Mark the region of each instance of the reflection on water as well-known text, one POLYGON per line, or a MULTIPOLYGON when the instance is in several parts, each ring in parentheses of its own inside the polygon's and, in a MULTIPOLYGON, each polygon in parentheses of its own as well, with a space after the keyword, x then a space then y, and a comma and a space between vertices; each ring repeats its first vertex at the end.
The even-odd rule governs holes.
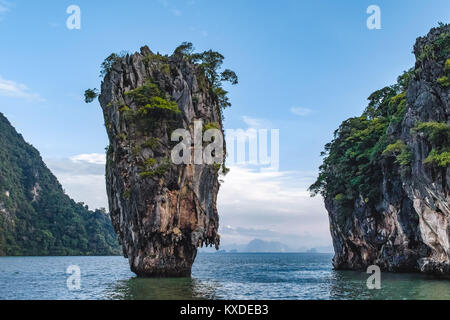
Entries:
POLYGON ((434 300, 439 299, 446 300, 450 300, 450 282, 446 280, 438 279, 428 275, 419 274, 381 273, 381 289, 369 290, 366 285, 367 279, 370 275, 363 272, 351 271, 333 271, 330 281, 330 299, 347 299, 352 300, 357 299, 396 300, 417 299, 434 300))
POLYGON ((195 300, 200 299, 281 299, 413 299, 450 299, 450 281, 419 274, 405 274, 381 273, 381 290, 369 290, 365 284, 369 275, 363 272, 343 271, 333 271, 331 264, 332 254, 291 254, 287 253, 247 254, 199 254, 193 267, 192 278, 138 279, 130 270, 127 260, 121 257, 0 257, 0 299, 116 299, 120 300, 175 299, 195 300), (81 290, 72 291, 67 288, 67 268, 71 265, 78 265, 81 271, 81 290))
POLYGON ((147 278, 138 278, 134 277, 127 280, 120 280, 113 286, 106 290, 105 295, 105 299, 126 300, 190 300, 213 299, 218 299, 215 293, 220 284, 218 283, 202 281, 192 278, 163 278, 159 279, 147 278))

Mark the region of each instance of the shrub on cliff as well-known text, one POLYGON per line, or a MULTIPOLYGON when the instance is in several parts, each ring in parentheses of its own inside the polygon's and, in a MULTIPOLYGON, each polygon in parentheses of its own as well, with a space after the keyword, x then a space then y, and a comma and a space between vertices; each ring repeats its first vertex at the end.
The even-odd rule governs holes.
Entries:
MULTIPOLYGON (((199 53, 193 53, 194 48, 191 42, 183 42, 180 46, 175 49, 174 54, 180 56, 180 55, 185 57, 189 60, 197 65, 201 73, 205 75, 211 86, 211 93, 214 94, 221 109, 231 106, 231 104, 227 96, 227 91, 223 89, 222 84, 224 82, 228 82, 234 85, 238 84, 238 78, 235 72, 229 69, 226 69, 221 72, 220 70, 224 60, 224 56, 218 52, 210 50, 199 53)), ((205 86, 204 84, 200 83, 201 88, 205 86)), ((201 82, 201 77, 199 79, 201 82)))
POLYGON ((94 101, 93 100, 97 98, 98 94, 98 89, 94 88, 95 89, 87 89, 84 94, 85 100, 86 103, 90 103, 94 101))
MULTIPOLYGON (((398 77, 396 84, 377 90, 368 97, 369 103, 362 116, 345 120, 334 134, 334 139, 325 146, 325 150, 321 155, 326 157, 319 169, 319 175, 315 183, 311 185, 309 189, 313 195, 320 193, 325 197, 339 201, 341 207, 352 207, 356 199, 361 196, 370 205, 374 205, 382 198, 379 188, 373 187, 381 183, 381 160, 387 156, 395 156, 396 162, 403 167, 409 165, 412 156, 407 147, 402 141, 393 142, 389 141, 387 134, 388 127, 396 126, 403 119, 406 109, 405 91, 414 71, 410 69, 398 77)), ((352 212, 343 208, 342 212, 352 212)))

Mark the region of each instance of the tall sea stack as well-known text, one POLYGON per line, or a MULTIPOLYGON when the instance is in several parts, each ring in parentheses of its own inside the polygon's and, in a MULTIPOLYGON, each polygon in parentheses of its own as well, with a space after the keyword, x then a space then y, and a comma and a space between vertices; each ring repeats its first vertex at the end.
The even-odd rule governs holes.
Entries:
POLYGON ((175 165, 171 160, 171 151, 178 142, 171 141, 171 134, 176 129, 187 129, 194 138, 194 120, 203 120, 203 129, 213 127, 223 132, 220 105, 212 83, 205 74, 205 70, 182 54, 174 54, 170 57, 152 53, 146 45, 137 53, 120 57, 112 56, 102 65, 105 69, 99 100, 104 113, 105 125, 110 143, 107 153, 106 181, 110 212, 114 228, 123 247, 124 256, 128 258, 131 270, 140 277, 188 277, 199 246, 219 245, 218 216, 216 201, 219 188, 218 174, 220 165, 190 164, 175 165))
POLYGON ((398 83, 374 92, 369 98, 369 104, 362 116, 348 119, 336 130, 334 140, 326 146, 326 155, 317 182, 310 188, 314 192, 320 192, 324 197, 329 216, 331 233, 335 250, 334 265, 336 269, 364 269, 371 265, 378 265, 382 270, 402 272, 422 272, 445 276, 450 276, 450 113, 450 26, 442 24, 437 28, 433 28, 427 36, 417 39, 414 49, 416 60, 415 66, 398 78, 398 83))

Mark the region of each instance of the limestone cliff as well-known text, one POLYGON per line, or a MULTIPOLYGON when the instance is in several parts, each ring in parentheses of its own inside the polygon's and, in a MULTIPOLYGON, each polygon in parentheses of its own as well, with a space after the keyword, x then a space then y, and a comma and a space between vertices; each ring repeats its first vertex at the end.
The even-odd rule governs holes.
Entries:
POLYGON ((171 160, 171 150, 176 143, 171 141, 171 133, 178 128, 185 128, 194 136, 194 121, 198 119, 203 121, 204 126, 214 127, 222 131, 222 119, 218 99, 203 69, 182 54, 175 54, 170 57, 152 53, 146 45, 137 53, 115 58, 107 67, 99 99, 104 113, 105 123, 110 143, 107 155, 106 178, 110 212, 113 224, 131 268, 139 276, 189 276, 199 245, 219 245, 218 225, 219 221, 216 203, 219 186, 217 165, 189 164, 175 165, 171 160))
POLYGON ((449 202, 450 180, 450 128, 449 124, 450 102, 449 82, 450 62, 450 25, 442 25, 431 30, 427 36, 418 38, 413 50, 417 60, 415 67, 398 79, 399 83, 376 92, 369 98, 370 103, 362 117, 346 120, 335 133, 335 138, 326 148, 327 157, 324 161, 318 181, 310 189, 323 194, 329 215, 331 233, 335 250, 334 265, 336 269, 362 269, 375 264, 388 271, 412 272, 423 272, 450 276, 450 207, 449 202))

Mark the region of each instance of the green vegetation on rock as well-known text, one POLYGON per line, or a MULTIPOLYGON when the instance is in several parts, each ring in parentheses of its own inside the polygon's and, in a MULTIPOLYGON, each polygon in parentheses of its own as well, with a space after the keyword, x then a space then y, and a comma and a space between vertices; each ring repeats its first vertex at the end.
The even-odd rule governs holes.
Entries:
POLYGON ((194 48, 191 42, 183 42, 180 46, 175 49, 174 54, 181 56, 196 64, 198 68, 197 79, 199 86, 202 90, 206 90, 208 86, 211 93, 216 99, 221 110, 227 107, 231 106, 228 96, 228 92, 222 87, 222 82, 228 82, 234 85, 238 84, 238 78, 235 72, 229 69, 227 69, 220 71, 224 60, 224 56, 218 52, 210 50, 199 53, 193 53, 194 48))
POLYGON ((25 142, 21 135, 17 133, 4 116, 0 113, 0 180, 0 255, 16 256, 21 255, 111 255, 120 254, 120 249, 109 217, 104 210, 91 211, 82 203, 76 203, 64 193, 61 185, 43 162, 38 151, 32 146, 25 142))
POLYGON ((87 89, 84 94, 85 100, 86 103, 90 103, 94 101, 98 96, 98 89, 96 88, 92 89, 87 89))
POLYGON ((399 139, 395 143, 388 145, 381 155, 386 156, 395 156, 396 160, 396 164, 397 163, 402 166, 406 166, 410 164, 412 160, 412 153, 409 149, 409 148, 403 141, 399 139))
POLYGON ((167 95, 162 92, 157 85, 148 80, 143 86, 137 88, 125 93, 125 95, 131 97, 138 106, 138 114, 142 116, 146 116, 150 112, 154 110, 164 110, 176 113, 180 113, 181 112, 176 102, 172 101, 167 95))
POLYGON ((424 163, 428 164, 432 164, 437 166, 440 167, 445 168, 450 165, 450 151, 445 151, 439 152, 434 149, 432 149, 428 156, 424 161, 424 163))
POLYGON ((144 166, 143 170, 139 174, 141 178, 160 176, 164 175, 170 168, 171 164, 171 162, 169 159, 165 158, 160 161, 160 164, 156 159, 150 158, 144 162, 144 166))
POLYGON ((423 133, 428 140, 434 145, 439 146, 448 146, 450 143, 450 127, 448 124, 441 122, 419 122, 412 130, 413 133, 423 133))
POLYGON ((414 71, 410 70, 400 76, 396 84, 376 91, 369 96, 369 103, 362 116, 345 120, 335 132, 333 141, 327 144, 322 154, 325 158, 320 168, 318 179, 309 189, 313 195, 320 193, 326 198, 335 199, 343 207, 342 211, 350 214, 355 200, 362 196, 365 202, 373 206, 381 199, 380 188, 374 187, 381 184, 381 161, 385 156, 395 155, 395 162, 402 166, 408 166, 412 156, 407 147, 402 141, 389 141, 387 133, 388 128, 394 128, 399 125, 406 111, 405 91, 414 71))

